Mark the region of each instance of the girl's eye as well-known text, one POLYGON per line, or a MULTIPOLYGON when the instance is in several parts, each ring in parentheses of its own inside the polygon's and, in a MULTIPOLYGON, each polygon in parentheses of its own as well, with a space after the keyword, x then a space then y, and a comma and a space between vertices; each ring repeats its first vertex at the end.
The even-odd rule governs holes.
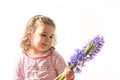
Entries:
POLYGON ((40 34, 42 35, 40 36, 47 37, 47 35, 45 34, 40 34))
POLYGON ((51 40, 53 37, 54 36, 50 36, 51 40))
POLYGON ((47 37, 51 39, 53 38, 53 36, 49 36, 45 34, 41 34, 42 37, 47 37))

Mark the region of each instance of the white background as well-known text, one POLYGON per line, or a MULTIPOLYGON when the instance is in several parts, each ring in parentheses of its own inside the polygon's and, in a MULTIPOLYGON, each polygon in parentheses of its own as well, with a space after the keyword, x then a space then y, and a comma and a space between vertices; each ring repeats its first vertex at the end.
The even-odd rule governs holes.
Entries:
POLYGON ((45 15, 50 17, 55 21, 57 28, 57 32, 56 30, 58 41, 58 42, 56 46, 56 50, 57 50, 62 54, 66 61, 69 60, 70 55, 73 53, 74 49, 79 48, 83 48, 81 47, 85 46, 88 41, 88 39, 90 39, 94 38, 98 34, 103 36, 105 41, 105 43, 102 49, 99 54, 95 57, 95 59, 87 63, 80 74, 76 74, 76 76, 75 80, 120 80, 120 49, 120 35, 119 37, 120 32, 118 28, 120 27, 120 0, 1 0, 0 3, 0 80, 13 80, 12 75, 13 77, 14 64, 15 66, 16 59, 21 51, 19 44, 20 44, 20 40, 23 35, 24 29, 27 22, 29 18, 30 18, 34 15, 39 14, 45 15))

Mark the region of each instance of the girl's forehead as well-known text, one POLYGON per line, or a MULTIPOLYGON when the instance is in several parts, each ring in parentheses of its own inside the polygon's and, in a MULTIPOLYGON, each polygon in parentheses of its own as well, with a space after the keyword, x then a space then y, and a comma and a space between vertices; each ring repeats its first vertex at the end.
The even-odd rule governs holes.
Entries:
POLYGON ((52 26, 44 24, 41 24, 37 25, 36 31, 38 32, 42 32, 53 33, 55 32, 55 28, 52 26))
POLYGON ((39 28, 47 30, 48 29, 52 29, 50 30, 55 29, 52 25, 48 25, 43 23, 41 23, 37 25, 37 28, 41 29, 39 28))
POLYGON ((53 23, 49 22, 46 21, 46 22, 38 20, 36 20, 35 23, 36 26, 50 26, 54 28, 55 28, 55 25, 53 23))

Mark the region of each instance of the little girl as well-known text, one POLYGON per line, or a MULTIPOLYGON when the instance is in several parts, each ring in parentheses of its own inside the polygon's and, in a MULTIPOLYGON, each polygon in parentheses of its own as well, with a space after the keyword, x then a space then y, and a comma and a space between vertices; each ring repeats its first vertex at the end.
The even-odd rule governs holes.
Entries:
POLYGON ((56 28, 54 23, 53 20, 48 17, 41 15, 35 15, 37 16, 33 16, 28 22, 26 26, 25 33, 21 41, 22 54, 18 62, 17 67, 15 74, 15 80, 56 80, 55 78, 60 74, 63 72, 64 72, 65 78, 67 80, 74 80, 74 71, 70 70, 65 71, 66 65, 66 64, 64 60, 60 54, 55 50, 54 46, 56 42, 55 35, 55 28, 56 28))

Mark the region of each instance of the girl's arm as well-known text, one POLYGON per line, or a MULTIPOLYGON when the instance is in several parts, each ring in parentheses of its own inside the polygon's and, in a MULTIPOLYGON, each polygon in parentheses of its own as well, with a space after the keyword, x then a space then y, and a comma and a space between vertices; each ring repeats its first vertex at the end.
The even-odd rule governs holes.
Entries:
MULTIPOLYGON (((73 70, 69 70, 66 68, 67 66, 65 61, 61 55, 60 55, 56 52, 57 53, 55 58, 53 58, 54 60, 52 61, 55 61, 55 68, 58 74, 59 75, 64 72, 65 73, 64 76, 65 74, 65 79, 68 80, 74 80, 74 71, 73 70)), ((55 78, 55 80, 56 80, 56 79, 55 78)))
POLYGON ((17 60, 15 68, 14 76, 14 80, 24 80, 24 76, 22 75, 24 75, 23 70, 23 62, 20 58, 19 60, 17 60))

